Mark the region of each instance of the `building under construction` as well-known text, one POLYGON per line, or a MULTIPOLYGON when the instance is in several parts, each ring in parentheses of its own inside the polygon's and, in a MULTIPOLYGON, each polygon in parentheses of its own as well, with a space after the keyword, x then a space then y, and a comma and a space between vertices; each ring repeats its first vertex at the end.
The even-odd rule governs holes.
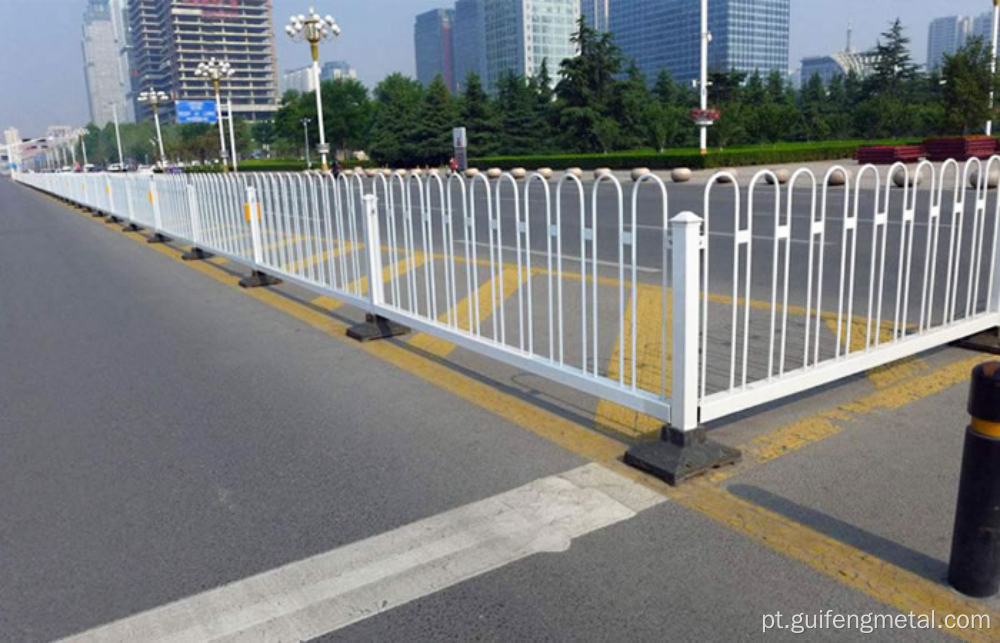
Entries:
MULTIPOLYGON (((235 73, 223 83, 223 100, 232 97, 235 116, 253 120, 270 119, 277 110, 279 102, 271 0, 129 0, 128 9, 131 42, 132 92, 133 100, 141 91, 152 88, 168 93, 173 100, 215 100, 211 81, 194 75, 199 63, 212 57, 229 61, 235 73)), ((136 103, 135 108, 139 118, 151 117, 149 106, 136 103)), ((161 108, 161 115, 173 116, 173 103, 161 108)))

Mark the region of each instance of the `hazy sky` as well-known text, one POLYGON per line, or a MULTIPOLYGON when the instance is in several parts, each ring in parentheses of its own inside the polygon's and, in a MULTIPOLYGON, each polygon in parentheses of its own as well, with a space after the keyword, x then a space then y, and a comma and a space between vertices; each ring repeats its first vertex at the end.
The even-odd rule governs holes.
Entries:
MULTIPOLYGON (((88 119, 80 40, 82 15, 87 0, 0 0, 0 129, 16 125, 25 136, 38 135, 50 124, 83 125, 88 119)), ((870 47, 889 21, 900 15, 913 41, 914 59, 925 62, 928 24, 933 17, 954 14, 975 14, 989 9, 993 4, 987 0, 792 0, 791 49, 792 67, 804 56, 830 53, 844 47, 848 20, 853 21, 855 47, 870 47)), ((319 14, 334 14, 344 33, 336 42, 322 46, 323 60, 344 59, 357 69, 364 83, 372 85, 394 70, 414 75, 412 28, 414 16, 421 11, 454 4, 448 0, 312 0, 319 14)), ((279 69, 298 67, 309 63, 308 45, 291 42, 282 32, 277 36, 279 69)), ((281 31, 292 13, 305 12, 311 0, 274 0, 276 28, 281 31)))

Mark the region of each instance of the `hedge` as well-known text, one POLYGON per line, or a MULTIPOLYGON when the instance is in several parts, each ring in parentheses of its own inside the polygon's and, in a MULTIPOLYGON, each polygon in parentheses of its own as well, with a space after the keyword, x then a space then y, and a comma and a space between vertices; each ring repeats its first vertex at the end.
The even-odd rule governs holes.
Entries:
POLYGON ((655 169, 670 169, 680 167, 703 169, 737 166, 794 163, 852 158, 857 148, 877 144, 908 144, 920 141, 907 139, 894 141, 835 141, 816 143, 789 143, 770 146, 741 147, 710 151, 702 156, 697 149, 669 150, 662 153, 648 150, 602 154, 570 154, 515 156, 499 156, 470 159, 469 165, 481 168, 498 167, 503 169, 548 167, 559 170, 574 167, 588 168, 605 167, 622 170, 644 167, 655 169))
MULTIPOLYGON (((239 163, 239 171, 266 172, 295 172, 307 170, 306 161, 299 159, 250 159, 239 163)), ((218 164, 210 165, 190 166, 185 168, 185 173, 216 173, 222 171, 222 166, 218 164)), ((371 161, 350 161, 341 163, 342 169, 352 169, 358 167, 375 167, 371 161)), ((319 169, 321 164, 317 161, 313 163, 313 169, 319 169)))

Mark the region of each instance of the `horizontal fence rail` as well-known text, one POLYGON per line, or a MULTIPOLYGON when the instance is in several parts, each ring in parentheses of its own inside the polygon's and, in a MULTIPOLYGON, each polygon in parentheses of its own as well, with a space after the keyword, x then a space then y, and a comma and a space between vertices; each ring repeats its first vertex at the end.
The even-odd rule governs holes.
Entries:
MULTIPOLYGON (((264 173, 177 175, 95 174, 18 174, 18 181, 135 226, 247 266, 424 333, 410 344, 441 357, 455 345, 685 430, 880 366, 997 325, 1000 302, 997 248, 1000 201, 989 177, 1000 174, 1000 157, 960 164, 846 168, 836 166, 821 176, 801 168, 784 185, 773 171, 759 172, 742 185, 735 175, 720 171, 703 186, 671 190, 653 173, 626 185, 609 172, 584 181, 577 175, 490 178, 400 171, 374 174, 264 173)), ((642 423, 636 417, 612 411, 609 422, 642 423)))

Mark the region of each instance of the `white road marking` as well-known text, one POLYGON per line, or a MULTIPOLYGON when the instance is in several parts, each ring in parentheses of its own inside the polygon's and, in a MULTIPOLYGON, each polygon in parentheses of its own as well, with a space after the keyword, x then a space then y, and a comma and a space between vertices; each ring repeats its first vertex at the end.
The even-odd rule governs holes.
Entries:
POLYGON ((71 641, 300 641, 326 634, 537 553, 566 551, 573 539, 627 519, 664 501, 663 497, 599 465, 590 464, 561 475, 544 478, 514 490, 370 538, 105 625, 64 640, 71 641))

